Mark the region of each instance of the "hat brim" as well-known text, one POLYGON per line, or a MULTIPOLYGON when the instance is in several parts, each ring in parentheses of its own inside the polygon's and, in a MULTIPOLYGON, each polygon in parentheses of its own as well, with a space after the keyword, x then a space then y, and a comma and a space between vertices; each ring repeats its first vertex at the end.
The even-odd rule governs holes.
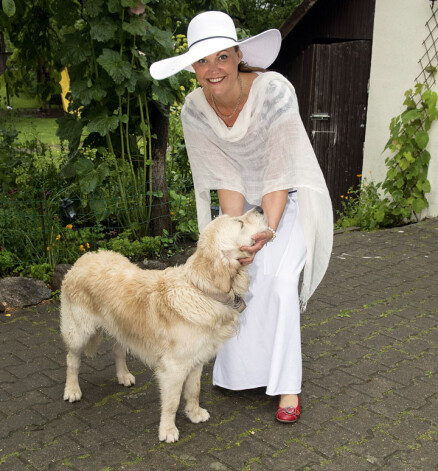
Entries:
POLYGON ((167 78, 185 69, 191 72, 194 72, 192 64, 205 57, 216 52, 235 46, 239 46, 243 56, 242 60, 251 66, 263 68, 269 67, 275 60, 279 52, 281 45, 281 33, 275 29, 271 29, 254 36, 236 42, 230 38, 211 38, 195 44, 185 53, 174 57, 169 58, 153 63, 150 67, 150 73, 153 78, 159 80, 167 78))

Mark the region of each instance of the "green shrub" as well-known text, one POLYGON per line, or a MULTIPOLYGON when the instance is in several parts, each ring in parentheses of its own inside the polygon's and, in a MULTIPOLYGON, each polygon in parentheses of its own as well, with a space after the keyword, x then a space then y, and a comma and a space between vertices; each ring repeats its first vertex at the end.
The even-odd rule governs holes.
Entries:
POLYGON ((45 282, 45 283, 49 283, 53 272, 53 266, 47 263, 41 263, 43 264, 31 265, 26 267, 20 271, 20 276, 24 276, 41 280, 45 282))
POLYGON ((147 258, 159 256, 163 245, 163 243, 160 237, 145 236, 138 240, 132 240, 132 230, 125 230, 116 237, 109 240, 107 244, 108 249, 118 252, 134 261, 138 261, 147 258))
POLYGON ((12 270, 16 263, 13 253, 5 249, 0 246, 0 276, 3 276, 7 274, 12 270))
POLYGON ((374 230, 378 228, 384 203, 381 200, 379 190, 382 183, 367 182, 365 178, 363 182, 356 187, 352 187, 348 190, 346 195, 341 195, 342 201, 342 210, 337 213, 339 217, 335 224, 335 228, 359 227, 363 230, 374 230))

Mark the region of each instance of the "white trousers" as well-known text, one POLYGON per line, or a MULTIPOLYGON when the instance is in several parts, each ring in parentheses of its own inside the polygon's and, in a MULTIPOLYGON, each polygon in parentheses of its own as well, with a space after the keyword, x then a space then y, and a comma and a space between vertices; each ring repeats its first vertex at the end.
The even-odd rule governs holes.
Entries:
MULTIPOLYGON (((236 335, 227 342, 218 353, 213 369, 213 384, 227 389, 238 390, 265 387, 267 395, 296 394, 301 393, 302 369, 300 323, 300 314, 298 288, 299 277, 306 261, 306 246, 300 218, 296 193, 290 193, 286 206, 276 233, 276 239, 263 247, 257 254, 249 269, 251 280, 249 292, 245 300, 247 306, 242 314, 240 327, 236 335)), ((252 207, 246 204, 245 211, 252 207)))

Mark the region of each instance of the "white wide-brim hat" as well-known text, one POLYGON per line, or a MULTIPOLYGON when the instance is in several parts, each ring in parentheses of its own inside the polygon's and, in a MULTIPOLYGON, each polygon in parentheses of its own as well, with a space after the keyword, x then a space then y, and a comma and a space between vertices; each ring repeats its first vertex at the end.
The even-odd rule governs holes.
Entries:
POLYGON ((179 72, 183 69, 194 72, 192 64, 201 59, 216 52, 238 45, 243 55, 242 59, 248 66, 267 68, 274 62, 279 52, 281 44, 281 32, 275 28, 239 41, 233 21, 227 14, 217 11, 209 11, 198 15, 189 22, 187 33, 188 52, 180 55, 155 62, 150 67, 150 73, 153 78, 159 80, 167 78, 179 72))

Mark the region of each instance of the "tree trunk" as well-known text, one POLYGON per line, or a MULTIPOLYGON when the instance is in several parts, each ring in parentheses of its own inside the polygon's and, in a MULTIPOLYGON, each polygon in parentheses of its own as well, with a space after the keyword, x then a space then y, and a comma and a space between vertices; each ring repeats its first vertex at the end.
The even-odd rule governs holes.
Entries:
POLYGON ((152 134, 156 134, 157 138, 152 140, 152 192, 162 192, 162 198, 153 197, 152 203, 151 224, 152 236, 163 235, 163 230, 167 230, 171 234, 171 225, 168 188, 167 184, 166 167, 166 154, 168 142, 169 121, 168 117, 161 114, 159 110, 153 107, 151 111, 152 134))

